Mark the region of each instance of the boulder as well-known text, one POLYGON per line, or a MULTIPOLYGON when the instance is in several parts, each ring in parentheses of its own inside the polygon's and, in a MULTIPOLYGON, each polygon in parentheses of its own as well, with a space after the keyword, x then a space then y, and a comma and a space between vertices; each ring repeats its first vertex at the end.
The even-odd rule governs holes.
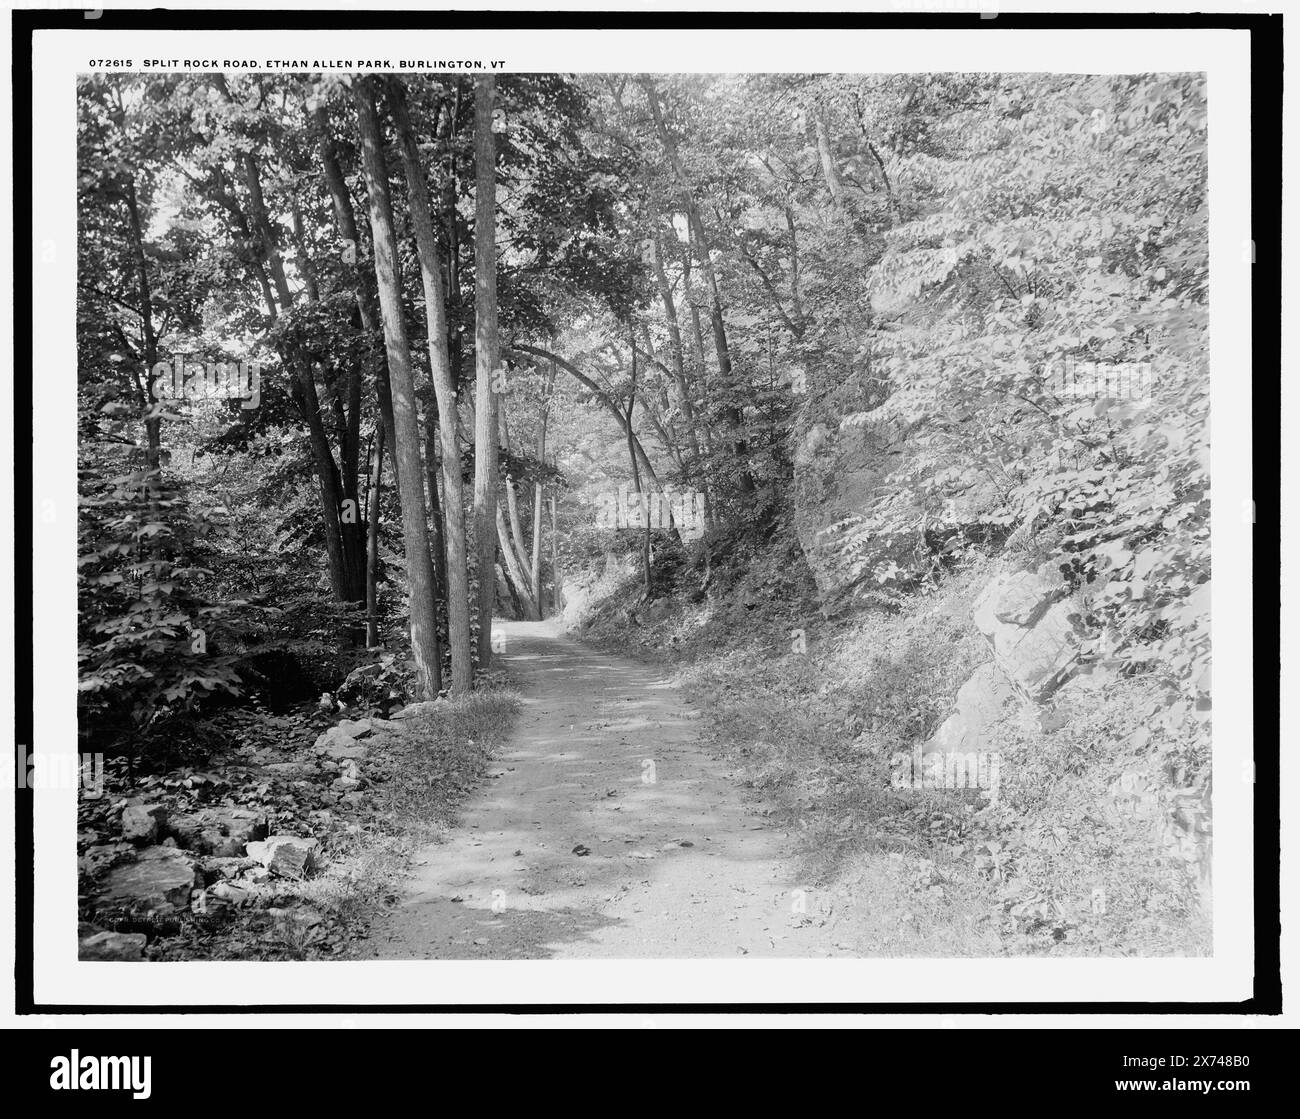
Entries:
POLYGON ((233 884, 228 881, 221 881, 210 887, 208 892, 211 897, 220 903, 238 907, 246 903, 252 896, 252 891, 233 884))
POLYGON ((269 870, 272 874, 291 879, 305 879, 316 869, 319 843, 316 839, 282 835, 278 835, 248 845, 248 854, 269 870))
POLYGON ((332 727, 317 738, 313 748, 316 753, 337 761, 345 759, 363 760, 368 752, 367 747, 356 742, 354 738, 339 727, 332 727))
POLYGON ((362 777, 360 767, 356 760, 346 759, 340 763, 340 787, 346 790, 356 789, 361 783, 362 777))
POLYGON ((1001 750, 994 728, 1017 708, 1019 698, 1016 689, 996 664, 988 662, 977 669, 957 693, 953 711, 923 747, 923 752, 993 753, 1001 750))
POLYGON ((167 821, 167 812, 164 807, 157 805, 129 805, 123 809, 121 821, 123 840, 142 845, 150 845, 156 842, 167 821))
POLYGON ((444 697, 429 701, 423 701, 410 704, 391 714, 390 720, 403 720, 413 718, 426 717, 438 714, 447 706, 447 701, 444 697))
POLYGON ((337 728, 354 739, 362 738, 372 733, 372 724, 370 718, 355 720, 343 720, 339 723, 337 728))
POLYGON ((346 701, 354 702, 369 694, 373 694, 383 686, 381 678, 384 672, 384 666, 380 663, 376 662, 360 666, 352 670, 338 689, 339 698, 346 701))
POLYGON ((119 933, 108 931, 98 931, 82 937, 79 941, 78 958, 83 961, 106 962, 133 962, 142 960, 147 937, 142 933, 119 933))
POLYGON ((86 849, 79 862, 80 869, 85 873, 93 877, 110 867, 120 856, 130 849, 128 845, 124 844, 99 844, 91 846, 86 849))
POLYGON ((999 666, 1009 679, 1035 702, 1043 703, 1074 674, 1079 658, 1079 638, 1070 617, 1078 609, 1066 598, 1067 590, 1048 566, 1036 572, 1024 571, 1002 573, 986 588, 972 610, 974 623, 990 642, 999 666))
POLYGON ((108 874, 102 890, 96 898, 100 908, 122 908, 132 913, 148 916, 167 916, 188 908, 192 890, 203 883, 197 863, 184 852, 174 848, 157 846, 143 850, 135 862, 116 867, 108 874))
POLYGON ((234 878, 249 868, 258 865, 255 860, 247 857, 215 857, 204 860, 204 869, 207 879, 215 878, 222 880, 234 878))
POLYGON ((196 852, 226 858, 236 858, 244 855, 246 846, 250 841, 264 838, 269 830, 265 813, 239 807, 214 806, 176 819, 170 828, 186 847, 196 852))

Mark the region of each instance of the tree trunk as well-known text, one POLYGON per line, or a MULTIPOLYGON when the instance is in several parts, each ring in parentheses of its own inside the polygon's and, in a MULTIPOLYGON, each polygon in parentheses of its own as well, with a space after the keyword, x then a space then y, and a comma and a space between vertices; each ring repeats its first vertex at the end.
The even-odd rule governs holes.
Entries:
POLYGON ((498 503, 495 508, 495 523, 496 536, 508 576, 508 582, 518 600, 520 616, 535 620, 540 616, 537 606, 531 595, 526 572, 520 557, 511 540, 503 511, 498 503))
POLYGON ((627 408, 627 429, 629 436, 628 447, 634 487, 639 500, 643 532, 642 537, 642 562, 645 599, 649 600, 651 596, 650 526, 649 505, 643 489, 635 452, 631 438, 633 427, 633 411, 636 399, 637 379, 638 370, 636 341, 629 321, 629 340, 631 344, 631 362, 630 389, 627 408))
POLYGON ((542 484, 536 482, 533 489, 533 531, 531 565, 531 587, 534 599, 537 603, 540 619, 545 617, 545 612, 542 582, 541 556, 542 550, 542 522, 544 499, 542 484))
POLYGON ((397 133, 408 190, 409 204, 422 274, 429 355, 441 445, 442 505, 445 551, 443 584, 447 596, 453 694, 464 694, 472 688, 473 668, 471 657, 470 615, 461 445, 458 438, 458 405, 455 374, 449 350, 443 251, 433 219, 429 195, 402 84, 395 77, 389 81, 389 102, 397 133))
POLYGON ((379 559, 380 500, 382 492, 382 476, 385 433, 382 422, 377 424, 373 441, 373 461, 367 493, 367 523, 366 602, 366 644, 369 649, 379 645, 377 585, 378 581, 379 559))
MULTIPOLYGON (((538 479, 533 486, 533 526, 531 568, 531 585, 533 597, 537 605, 539 620, 544 614, 541 571, 543 493, 542 483, 538 479)), ((557 365, 552 361, 549 369, 541 415, 536 457, 539 471, 544 463, 547 428, 551 398, 553 392, 557 365)))
POLYGON ((496 195, 495 141, 492 130, 496 79, 484 76, 475 80, 476 217, 474 234, 475 252, 476 373, 474 509, 479 583, 477 660, 483 670, 491 664, 491 626, 495 600, 495 568, 498 468, 498 405, 494 385, 499 360, 498 349, 495 223, 496 195))
POLYGON ((653 261, 656 284, 667 323, 672 374, 679 391, 682 413, 688 425, 689 439, 693 455, 698 462, 700 452, 693 401, 685 369, 683 342, 675 303, 667 277, 657 231, 652 240, 653 261))
POLYGON ((700 315, 697 303, 690 295, 691 283, 691 248, 689 237, 687 243, 681 246, 681 251, 684 293, 692 318, 692 348, 697 368, 702 396, 706 395, 704 391, 707 379, 707 370, 700 315))
POLYGON ((444 503, 440 495, 439 474, 438 430, 440 426, 436 402, 430 397, 425 410, 424 441, 425 481, 428 497, 428 510, 430 529, 430 543, 439 597, 446 594, 448 575, 446 559, 446 529, 443 507, 444 503))
POLYGON ((553 493, 550 500, 551 527, 552 575, 552 603, 553 611, 557 616, 562 613, 564 607, 561 572, 559 562, 557 515, 557 498, 553 493))
MULTIPOLYGON (((145 367, 144 396, 146 440, 146 465, 151 473, 159 470, 161 462, 161 419, 147 414, 157 402, 153 399, 154 369, 159 360, 157 338, 153 322, 151 286, 144 244, 144 234, 133 177, 128 177, 125 198, 131 232, 132 250, 140 309, 143 355, 145 367)), ((151 519, 158 520, 158 478, 152 475, 146 486, 151 519)))
MULTIPOLYGON (((378 318, 372 294, 363 282, 359 264, 361 245, 350 193, 338 162, 327 113, 322 106, 315 109, 315 120, 318 130, 318 148, 338 232, 344 244, 344 260, 356 269, 356 303, 362 328, 368 338, 373 336, 378 327, 378 318)), ((376 368, 377 393, 380 412, 385 429, 387 445, 391 448, 395 442, 390 382, 387 365, 379 361, 376 368)), ((392 464, 396 475, 396 460, 392 464)))
POLYGON ((499 563, 496 568, 496 572, 499 579, 499 585, 504 588, 510 600, 515 618, 524 618, 525 610, 517 588, 509 574, 499 563))
POLYGON ((511 550, 521 574, 527 596, 531 601, 532 608, 529 615, 531 620, 541 620, 540 606, 536 594, 531 591, 532 580, 526 541, 523 535, 519 513, 517 489, 512 478, 507 476, 505 483, 510 534, 509 539, 511 550))
POLYGON ((361 136, 364 173, 367 185, 376 275, 392 391, 396 444, 394 456, 399 463, 399 489, 409 589, 411 642, 419 683, 426 699, 433 699, 441 689, 441 658, 434 592, 434 573, 430 556, 420 455, 420 436, 412 370, 401 296, 399 262, 379 120, 369 83, 361 79, 353 85, 361 136))
MULTIPOLYGON (((351 568, 343 537, 340 475, 325 429, 311 361, 305 353, 287 354, 290 365, 296 368, 299 402, 307 428, 318 482, 324 532, 331 583, 336 599, 342 602, 357 601, 360 582, 351 568)), ((293 300, 263 196, 258 165, 252 153, 246 152, 242 158, 253 228, 260 242, 261 256, 269 270, 281 311, 289 310, 293 300)))
MULTIPOLYGON (((462 92, 458 85, 451 110, 448 115, 444 132, 445 160, 440 207, 442 218, 443 247, 446 261, 446 289, 448 293, 448 306, 447 341, 453 387, 458 389, 464 380, 463 333, 459 322, 455 321, 451 309, 456 309, 458 315, 463 302, 461 280, 460 254, 461 242, 457 202, 457 163, 454 146, 462 92)), ((470 393, 467 401, 472 405, 474 395, 470 393)))
MULTIPOLYGON (((512 571, 516 569, 523 574, 525 598, 531 582, 527 548, 519 513, 518 491, 512 475, 507 474, 504 480, 504 490, 506 501, 508 535, 499 541, 501 548, 510 551, 514 560, 512 571)), ((506 409, 499 409, 501 431, 500 447, 507 452, 511 451, 506 409)), ((540 604, 532 594, 532 607, 526 616, 531 620, 540 620, 540 604)))
POLYGON ((836 211, 843 213, 845 205, 843 182, 836 164, 823 114, 819 111, 813 114, 813 119, 818 155, 823 176, 836 211))
POLYGON ((305 355, 299 355, 294 363, 297 367, 299 401, 308 428, 309 440, 316 469, 331 582, 336 599, 342 602, 353 601, 348 559, 343 542, 341 516, 342 499, 339 488, 338 473, 320 411, 320 403, 311 363, 305 355))

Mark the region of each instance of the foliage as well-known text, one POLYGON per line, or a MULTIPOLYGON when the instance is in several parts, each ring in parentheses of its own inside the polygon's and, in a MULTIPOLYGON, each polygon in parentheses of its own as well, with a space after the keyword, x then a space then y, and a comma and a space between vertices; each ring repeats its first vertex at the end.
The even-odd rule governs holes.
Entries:
POLYGON ((240 680, 232 666, 235 657, 218 652, 221 622, 235 604, 209 601, 196 587, 210 571, 200 566, 216 523, 209 514, 192 511, 182 493, 163 487, 155 471, 139 470, 105 480, 88 471, 82 473, 79 530, 79 703, 82 733, 93 737, 103 732, 146 740, 173 719, 193 713, 202 700, 222 692, 238 696, 240 680))
POLYGON ((887 230, 886 249, 869 281, 879 321, 863 342, 866 360, 888 387, 877 413, 905 432, 904 461, 884 485, 922 493, 936 519, 953 524, 952 506, 965 495, 980 494, 979 523, 1032 528, 1037 547, 1060 564, 1065 582, 1084 591, 1089 607, 1080 620, 1104 662, 1163 674, 1189 708, 1207 705, 1209 573, 1207 295, 1204 91, 1200 78, 1183 75, 1086 79, 1043 77, 1027 83, 990 77, 967 108, 947 112, 927 133, 936 148, 900 158, 897 179, 912 187, 913 218, 887 230))

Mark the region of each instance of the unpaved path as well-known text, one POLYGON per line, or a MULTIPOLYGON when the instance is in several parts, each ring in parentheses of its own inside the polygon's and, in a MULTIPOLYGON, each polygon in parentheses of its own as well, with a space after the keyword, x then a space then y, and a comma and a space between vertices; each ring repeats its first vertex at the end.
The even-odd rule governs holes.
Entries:
POLYGON ((467 803, 460 828, 421 853, 408 896, 373 927, 367 953, 378 958, 463 959, 578 958, 820 957, 849 954, 836 946, 815 891, 794 880, 788 840, 742 806, 740 792, 700 742, 698 720, 659 669, 583 647, 545 623, 495 623, 506 635, 505 660, 521 686, 523 706, 511 744, 499 755, 487 785, 467 803))

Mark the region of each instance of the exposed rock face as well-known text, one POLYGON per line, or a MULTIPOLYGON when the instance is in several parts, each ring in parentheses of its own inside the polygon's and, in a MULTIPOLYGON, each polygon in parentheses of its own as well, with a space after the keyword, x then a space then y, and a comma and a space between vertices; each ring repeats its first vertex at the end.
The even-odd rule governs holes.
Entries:
POLYGON ((372 722, 369 718, 357 720, 342 720, 336 728, 353 739, 363 738, 372 733, 373 729, 372 722))
POLYGON ((1012 682, 1036 703, 1044 702, 1073 675, 1079 656, 1079 638, 1069 616, 1077 610, 1066 598, 1067 590, 1049 565, 1036 572, 1024 571, 1008 572, 997 577, 977 600, 973 612, 974 623, 990 642, 998 665, 1012 682))
POLYGON ((238 857, 244 855, 247 843, 266 837, 268 825, 266 814, 243 808, 218 806, 202 809, 191 815, 177 818, 172 824, 172 829, 184 846, 195 852, 222 857, 238 857))
POLYGON ((920 574, 930 559, 925 540, 926 528, 976 525, 1000 500, 992 481, 975 483, 963 491, 950 490, 937 497, 911 485, 887 484, 889 475, 906 470, 914 452, 904 424, 886 405, 878 410, 848 413, 834 425, 816 422, 804 429, 794 449, 796 530, 819 590, 824 594, 842 591, 864 580, 874 586, 873 573, 895 566, 905 576, 920 574), (943 506, 942 516, 935 520, 935 505, 943 506))
POLYGON ((307 877, 316 869, 319 841, 309 838, 277 835, 248 845, 248 854, 257 860, 273 874, 292 879, 302 879, 307 877))
POLYGON ((972 613, 975 625, 989 642, 995 658, 978 668, 957 693, 953 711, 924 746, 923 753, 994 754, 1000 752, 998 727, 1009 717, 1021 711, 1047 702, 1073 674, 1078 663, 1079 640, 1069 616, 1076 609, 1067 597, 1067 589, 1049 565, 1037 571, 1009 571, 996 576, 975 602, 972 613))
POLYGON ((996 664, 989 662, 978 668, 957 693, 954 710, 925 745, 922 752, 992 753, 999 750, 995 727, 1017 709, 1019 697, 1014 687, 996 664))
POLYGON ((184 852, 174 847, 149 847, 141 852, 136 862, 116 867, 108 875, 97 902, 102 907, 124 909, 143 916, 169 916, 189 907, 192 890, 201 884, 201 875, 197 864, 184 852))

